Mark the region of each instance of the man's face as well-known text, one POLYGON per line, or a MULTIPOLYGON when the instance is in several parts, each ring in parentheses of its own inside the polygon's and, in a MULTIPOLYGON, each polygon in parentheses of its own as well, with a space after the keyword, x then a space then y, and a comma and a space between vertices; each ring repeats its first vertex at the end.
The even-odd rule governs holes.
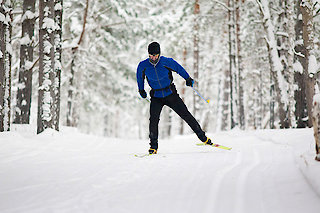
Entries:
POLYGON ((156 54, 152 55, 154 54, 149 54, 149 59, 150 57, 151 61, 157 61, 158 57, 159 59, 159 54, 156 54))

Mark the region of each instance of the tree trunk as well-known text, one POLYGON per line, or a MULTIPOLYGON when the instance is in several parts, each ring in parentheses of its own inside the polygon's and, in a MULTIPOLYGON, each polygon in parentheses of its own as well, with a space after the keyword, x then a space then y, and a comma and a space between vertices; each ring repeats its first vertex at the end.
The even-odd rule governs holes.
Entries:
POLYGON ((241 24, 240 15, 240 8, 241 4, 240 0, 236 0, 236 25, 237 53, 237 57, 238 67, 237 65, 238 71, 238 108, 239 106, 238 112, 238 116, 240 128, 243 129, 245 128, 245 116, 244 111, 243 94, 244 96, 243 83, 244 79, 243 78, 243 68, 241 48, 241 44, 240 33, 241 33, 240 28, 240 22, 241 24))
POLYGON ((262 16, 264 28, 266 33, 267 39, 267 43, 272 79, 274 83, 276 94, 276 99, 278 103, 280 123, 280 128, 284 128, 288 127, 286 119, 287 119, 286 114, 286 105, 288 102, 288 96, 287 92, 288 88, 288 84, 285 79, 283 75, 283 66, 279 57, 276 39, 275 37, 274 26, 272 22, 269 7, 269 2, 266 0, 255 0, 259 5, 262 16))
MULTIPOLYGON (((0 132, 3 132, 4 130, 4 119, 5 111, 4 113, 5 93, 5 76, 6 72, 5 67, 5 61, 6 43, 4 42, 0 42, 0 132)), ((0 41, 5 41, 5 22, 1 21, 0 22, 0 41)), ((1 16, 5 17, 6 15, 3 6, 4 3, 2 1, 0 4, 0 16, 1 16)))
POLYGON ((17 103, 15 113, 14 123, 19 124, 29 124, 30 120, 31 94, 32 96, 32 76, 33 54, 33 48, 32 44, 34 39, 34 34, 35 14, 34 16, 35 10, 35 0, 23 0, 23 11, 22 18, 23 16, 22 25, 22 34, 20 50, 20 64, 18 85, 17 99, 17 103))
POLYGON ((303 70, 306 80, 306 90, 307 106, 308 110, 309 120, 312 120, 313 124, 315 142, 316 152, 316 160, 320 161, 320 152, 319 148, 320 142, 320 105, 319 107, 320 102, 319 81, 320 81, 318 72, 317 67, 312 66, 311 60, 316 60, 314 53, 314 39, 313 8, 313 0, 302 0, 300 5, 301 7, 302 17, 304 25, 303 26, 303 38, 304 50, 303 55, 304 53, 305 60, 303 64, 303 70), (316 90, 316 96, 315 93, 315 84, 317 81, 317 85, 316 90))
POLYGON ((53 87, 54 95, 53 104, 54 108, 53 113, 53 118, 54 126, 55 130, 59 131, 60 105, 60 96, 61 74, 62 67, 61 63, 62 57, 61 58, 62 50, 62 24, 63 4, 63 0, 56 0, 54 1, 55 5, 55 19, 56 27, 54 35, 54 65, 55 63, 54 72, 55 77, 54 80, 53 87))
POLYGON ((225 68, 223 80, 222 81, 223 87, 222 91, 220 91, 223 97, 222 102, 222 115, 221 126, 221 130, 228 130, 228 128, 230 128, 228 124, 228 117, 230 113, 229 110, 230 108, 229 103, 231 103, 230 98, 231 92, 229 91, 230 87, 230 78, 229 80, 230 74, 230 70, 225 68))
POLYGON ((236 58, 236 54, 235 25, 235 20, 234 13, 235 15, 234 8, 234 0, 228 0, 228 9, 229 7, 228 14, 228 20, 229 48, 229 76, 230 84, 229 82, 230 90, 230 100, 229 98, 230 104, 230 113, 231 125, 231 129, 235 127, 236 126, 235 115, 236 115, 235 110, 237 106, 235 105, 236 99, 237 98, 234 94, 238 93, 235 91, 236 85, 236 58))
POLYGON ((37 133, 42 133, 45 129, 50 128, 55 129, 54 122, 54 110, 55 110, 53 101, 55 100, 54 95, 54 88, 55 76, 54 69, 55 71, 54 49, 55 51, 54 42, 54 16, 55 18, 54 9, 54 1, 50 0, 40 0, 39 5, 39 69, 38 108, 37 133))
POLYGON ((288 85, 288 102, 289 100, 288 107, 288 118, 289 126, 292 127, 296 127, 295 111, 294 86, 295 88, 294 74, 295 72, 293 64, 294 64, 294 54, 293 50, 295 41, 295 33, 294 12, 294 1, 292 0, 287 0, 289 1, 285 1, 285 3, 287 14, 287 21, 288 19, 287 27, 288 37, 287 42, 288 50, 287 59, 288 71, 287 75, 288 85))
MULTIPOLYGON (((193 37, 194 45, 193 67, 194 73, 194 81, 195 79, 194 88, 197 89, 198 89, 198 85, 199 69, 199 30, 200 26, 199 21, 199 17, 200 9, 199 0, 195 0, 194 11, 194 33, 193 37)), ((194 95, 194 102, 193 106, 194 112, 194 117, 196 117, 199 110, 199 108, 198 106, 200 98, 195 94, 194 95)))
MULTIPOLYGON (((285 0, 280 0, 279 2, 278 0, 279 6, 279 11, 280 11, 277 15, 277 21, 275 25, 276 29, 275 32, 274 30, 276 40, 278 56, 279 56, 279 60, 282 66, 281 67, 281 74, 285 79, 288 75, 288 64, 287 60, 288 56, 288 39, 287 37, 283 35, 283 33, 278 34, 278 32, 287 32, 287 18, 286 16, 287 12, 285 6, 285 0)), ((288 108, 289 99, 285 101, 281 100, 281 94, 279 97, 279 92, 277 92, 277 98, 278 104, 280 100, 282 106, 279 108, 280 126, 282 128, 288 128, 289 126, 287 110, 288 108)), ((275 81, 279 81, 278 76, 274 76, 275 81)), ((280 91, 277 88, 276 87, 276 91, 280 91)), ((279 87, 280 90, 283 88, 279 87)))
POLYGON ((11 23, 12 17, 11 18, 12 11, 11 2, 12 1, 8 0, 4 2, 1 2, 0 7, 0 14, 4 19, 0 21, 0 40, 3 42, 0 42, 0 132, 5 131, 9 131, 10 129, 11 92, 11 57, 12 52, 11 41, 12 27, 11 23))
POLYGON ((302 64, 304 77, 305 77, 306 91, 305 89, 306 95, 306 99, 308 112, 309 122, 309 126, 313 125, 312 124, 312 114, 314 90, 315 80, 311 74, 309 68, 309 64, 310 56, 312 55, 311 50, 312 52, 314 47, 313 40, 314 36, 313 31, 313 19, 312 0, 302 0, 300 5, 301 7, 302 16, 303 22, 303 43, 304 47, 302 51, 303 56, 304 54, 304 59, 305 59, 302 64))
MULTIPOLYGON (((184 47, 183 52, 183 67, 186 67, 187 63, 187 49, 188 48, 184 47)), ((184 129, 184 125, 185 121, 184 120, 180 118, 180 131, 179 129, 180 135, 183 135, 184 129)), ((182 83, 181 97, 184 102, 185 92, 185 82, 182 83)))
POLYGON ((294 94, 296 106, 295 107, 295 114, 297 122, 297 127, 300 128, 304 128, 308 126, 308 120, 310 120, 309 127, 311 127, 312 123, 310 119, 308 119, 308 113, 306 101, 306 95, 305 78, 303 74, 303 69, 302 64, 304 64, 305 59, 303 55, 302 54, 304 48, 303 43, 303 22, 301 17, 302 15, 300 5, 302 0, 298 0, 296 4, 296 12, 297 10, 296 19, 295 31, 296 39, 295 37, 296 42, 295 49, 296 54, 294 59, 296 64, 296 67, 302 67, 298 70, 295 70, 295 82, 298 86, 298 90, 295 91, 295 96, 294 94))
MULTIPOLYGON (((313 105, 313 125, 315 141, 316 155, 315 159, 319 161, 320 161, 320 94, 318 93, 319 94, 315 95, 313 105)), ((318 92, 320 91, 316 91, 318 92)))
MULTIPOLYGON (((274 129, 275 127, 275 123, 274 125, 275 119, 275 93, 274 95, 275 91, 275 86, 274 81, 272 75, 273 72, 271 70, 270 75, 270 107, 269 105, 270 109, 270 121, 269 125, 270 129, 274 129)), ((270 57, 269 55, 269 60, 271 60, 270 57)))
POLYGON ((89 7, 89 0, 86 0, 86 6, 84 11, 84 15, 83 22, 82 30, 77 46, 72 48, 72 54, 71 69, 70 67, 71 73, 69 79, 68 99, 67 104, 67 126, 71 126, 76 127, 78 122, 78 120, 76 110, 76 103, 75 105, 76 100, 75 96, 76 88, 75 80, 76 68, 75 63, 76 59, 76 55, 78 48, 80 45, 82 43, 86 27, 88 9, 89 7))
POLYGON ((262 129, 262 125, 263 107, 263 88, 262 81, 263 83, 262 74, 263 70, 259 70, 258 78, 256 79, 259 79, 259 84, 257 94, 257 114, 256 112, 257 120, 257 129, 262 129))

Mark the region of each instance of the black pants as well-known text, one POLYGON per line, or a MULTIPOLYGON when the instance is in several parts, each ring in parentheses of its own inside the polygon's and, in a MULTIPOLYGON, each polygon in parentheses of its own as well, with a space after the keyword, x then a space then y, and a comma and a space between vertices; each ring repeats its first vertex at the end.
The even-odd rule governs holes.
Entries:
POLYGON ((188 110, 186 106, 178 94, 174 93, 164 98, 159 98, 151 97, 150 112, 149 134, 150 140, 150 144, 151 148, 156 149, 158 149, 158 127, 160 115, 162 109, 164 105, 166 105, 175 111, 191 128, 197 135, 200 140, 204 142, 207 140, 205 133, 201 128, 199 124, 196 120, 188 110))

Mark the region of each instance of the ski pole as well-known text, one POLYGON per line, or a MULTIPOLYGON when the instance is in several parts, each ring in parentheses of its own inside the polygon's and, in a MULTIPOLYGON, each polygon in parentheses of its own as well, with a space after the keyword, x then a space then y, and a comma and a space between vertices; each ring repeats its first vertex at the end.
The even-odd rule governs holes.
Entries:
POLYGON ((139 97, 140 101, 141 99, 146 101, 151 102, 150 98, 148 97, 145 98, 139 97))
POLYGON ((197 94, 199 97, 200 97, 209 104, 210 100, 208 98, 207 100, 202 96, 200 95, 198 91, 193 88, 195 87, 191 87, 197 94))

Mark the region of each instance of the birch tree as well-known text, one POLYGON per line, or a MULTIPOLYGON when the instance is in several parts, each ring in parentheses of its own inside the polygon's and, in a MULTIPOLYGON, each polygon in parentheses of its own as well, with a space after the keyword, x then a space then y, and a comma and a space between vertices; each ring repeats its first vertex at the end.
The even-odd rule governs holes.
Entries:
POLYGON ((32 79, 33 57, 34 28, 35 20, 36 17, 35 12, 35 0, 24 0, 23 3, 22 26, 22 34, 20 42, 20 63, 18 84, 17 101, 15 110, 15 114, 14 123, 21 124, 29 124, 30 118, 31 97, 32 93, 32 79))
POLYGON ((11 0, 6 0, 4 1, 0 1, 0 132, 5 131, 10 131, 10 119, 11 97, 11 59, 12 55, 11 38, 11 34, 12 29, 11 22, 11 14, 12 10, 11 5, 11 0))

